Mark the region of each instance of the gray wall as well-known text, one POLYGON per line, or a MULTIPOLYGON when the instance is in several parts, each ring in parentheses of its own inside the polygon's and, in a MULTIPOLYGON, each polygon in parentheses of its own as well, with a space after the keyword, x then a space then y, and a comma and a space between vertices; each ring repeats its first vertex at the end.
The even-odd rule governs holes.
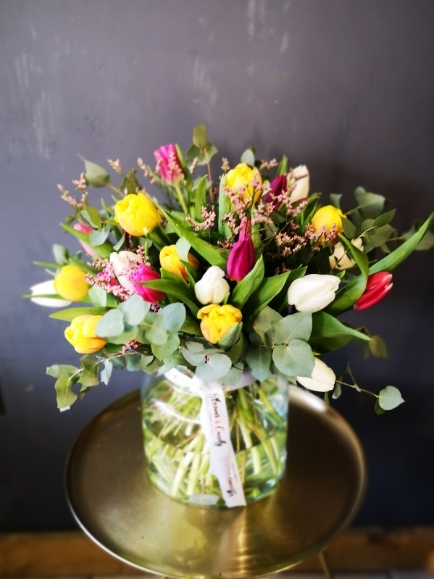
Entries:
MULTIPOLYGON (((254 143, 262 159, 288 152, 291 164, 307 163, 311 171, 313 189, 350 195, 358 184, 388 197, 399 210, 398 225, 404 228, 433 209, 434 109, 434 2, 430 0, 235 0, 179 0, 0 0, 0 111, 1 273, 0 376, 6 414, 0 417, 0 531, 66 529, 74 526, 63 495, 62 474, 67 451, 86 422, 105 405, 141 383, 138 374, 118 374, 110 387, 100 386, 68 413, 57 413, 52 379, 45 375, 45 367, 55 362, 73 363, 76 359, 62 335, 64 323, 47 320, 48 311, 20 299, 30 285, 47 277, 31 261, 50 258, 52 243, 64 240, 58 224, 67 213, 55 184, 69 185, 82 169, 77 153, 102 164, 106 158, 121 158, 125 166, 133 166, 139 155, 151 163, 155 147, 174 141, 187 148, 194 124, 207 123, 211 139, 234 164, 245 147, 254 143)), ((360 351, 350 348, 349 354, 361 385, 378 390, 390 383, 402 389, 407 404, 379 418, 371 410, 371 399, 349 391, 335 406, 351 421, 366 450, 370 474, 367 497, 357 520, 359 524, 405 525, 434 523, 433 479, 434 401, 432 334, 434 277, 433 254, 417 253, 396 272, 394 289, 385 302, 357 318, 389 342, 390 360, 364 362, 360 351)), ((337 372, 346 362, 341 352, 332 361, 337 372)))

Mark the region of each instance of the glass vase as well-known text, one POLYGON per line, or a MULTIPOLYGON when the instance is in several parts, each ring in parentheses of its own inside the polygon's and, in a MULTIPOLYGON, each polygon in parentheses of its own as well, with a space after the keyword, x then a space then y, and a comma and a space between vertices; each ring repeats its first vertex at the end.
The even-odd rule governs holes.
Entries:
MULTIPOLYGON (((177 500, 189 504, 213 507, 224 507, 225 503, 217 479, 210 471, 210 459, 209 446, 201 427, 200 414, 202 399, 189 388, 175 383, 163 376, 148 387, 142 398, 142 419, 144 439, 144 448, 150 480, 164 493, 177 500)), ((246 503, 257 500, 269 493, 283 476, 286 460, 286 446, 289 385, 285 380, 278 378, 268 378, 262 382, 256 381, 252 378, 252 382, 244 387, 224 392, 229 421, 230 436, 245 497, 246 503)))

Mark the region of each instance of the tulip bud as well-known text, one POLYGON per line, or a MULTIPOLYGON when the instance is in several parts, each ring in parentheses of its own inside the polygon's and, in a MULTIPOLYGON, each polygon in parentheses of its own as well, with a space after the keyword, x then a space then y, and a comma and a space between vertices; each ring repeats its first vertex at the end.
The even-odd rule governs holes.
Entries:
POLYGON ((263 196, 263 200, 267 203, 272 203, 274 210, 278 210, 282 202, 278 199, 282 196, 281 195, 287 192, 287 180, 286 175, 280 175, 273 179, 273 180, 270 184, 270 190, 263 196))
POLYGON ((242 321, 242 314, 240 310, 231 305, 226 305, 220 306, 216 304, 210 304, 200 309, 197 315, 198 319, 202 320, 200 326, 203 335, 210 343, 214 344, 218 342, 236 325, 242 321))
POLYGON ((336 381, 336 376, 331 368, 328 367, 323 361, 318 358, 315 358, 315 363, 313 371, 310 378, 306 377, 297 377, 297 381, 303 386, 314 391, 325 392, 333 389, 336 381))
POLYGON ((66 307, 71 304, 71 300, 67 300, 45 297, 36 297, 39 295, 58 295, 54 287, 54 280, 49 280, 33 285, 30 289, 32 296, 31 301, 39 305, 47 307, 60 308, 66 307))
POLYGON ((227 264, 227 275, 230 280, 239 282, 252 270, 255 265, 255 252, 253 242, 251 236, 249 235, 236 242, 230 252, 227 264))
POLYGON ((195 294, 198 301, 203 305, 210 304, 219 304, 226 297, 230 290, 229 284, 227 282, 224 278, 225 272, 217 266, 211 266, 205 273, 201 279, 195 285, 195 294))
MULTIPOLYGON (((93 232, 94 230, 91 226, 78 222, 74 224, 73 228, 80 232, 89 234, 93 232)), ((80 240, 79 241, 80 243, 85 252, 92 257, 97 258, 98 256, 94 249, 84 242, 80 240)))
POLYGON ((176 185, 183 179, 183 171, 176 147, 174 144, 168 144, 154 151, 154 155, 157 161, 157 172, 166 183, 176 185))
POLYGON ((307 312, 316 312, 323 309, 333 301, 340 282, 340 280, 337 276, 316 274, 310 274, 293 281, 288 290, 288 304, 293 305, 298 311, 307 312))
POLYGON ((58 295, 59 295, 67 300, 76 301, 81 301, 86 297, 90 286, 85 279, 86 273, 81 269, 74 265, 67 265, 62 267, 60 273, 54 277, 54 288, 58 295))
POLYGON ((119 284, 131 293, 136 293, 135 291, 134 284, 130 280, 130 276, 132 272, 128 272, 129 264, 132 262, 141 262, 140 257, 136 254, 130 251, 121 251, 118 253, 114 252, 110 254, 110 258, 109 259, 119 284))
POLYGON ((65 337, 78 353, 83 354, 91 354, 97 352, 105 345, 106 341, 105 339, 97 336, 95 331, 97 324, 102 317, 103 316, 87 315, 83 315, 75 318, 70 325, 65 330, 65 337))
MULTIPOLYGON (((351 268, 355 265, 355 261, 349 256, 349 251, 341 242, 337 242, 333 249, 333 255, 329 257, 329 261, 331 269, 343 270, 351 268)), ((363 250, 363 242, 361 238, 356 239, 351 241, 352 245, 354 245, 358 250, 363 250)))
POLYGON ((343 231, 342 218, 343 214, 341 210, 331 205, 330 205, 319 208, 314 215, 312 219, 311 224, 315 232, 325 231, 324 242, 332 241, 337 238, 338 234, 343 231))
MULTIPOLYGON (((181 275, 186 281, 188 277, 186 269, 179 256, 176 249, 176 245, 172 245, 168 246, 165 246, 161 251, 159 256, 160 260, 161 268, 175 275, 181 275)), ((197 260, 192 254, 188 253, 188 262, 194 269, 198 269, 199 263, 197 260)))
POLYGON ((260 186, 262 182, 261 174, 258 169, 245 163, 241 163, 227 173, 226 178, 226 184, 229 189, 236 193, 240 193, 241 198, 245 204, 249 205, 253 202, 257 202, 261 194, 262 190, 260 186))
POLYGON ((161 224, 161 216, 158 210, 149 198, 144 193, 140 192, 136 194, 129 194, 115 204, 115 219, 128 234, 139 237, 143 235, 148 235, 156 227, 161 224))
POLYGON ((300 200, 308 197, 310 184, 309 173, 308 168, 304 165, 300 165, 291 171, 289 175, 289 187, 291 191, 290 196, 290 201, 293 203, 300 200))
POLYGON ((129 279, 132 284, 135 293, 141 296, 146 301, 150 303, 155 304, 165 298, 165 293, 157 290, 146 287, 136 282, 146 282, 161 279, 160 274, 152 269, 151 267, 145 264, 140 264, 136 271, 130 275, 129 279))
POLYGON ((371 307, 383 299, 393 287, 392 278, 392 274, 386 271, 381 271, 368 276, 367 283, 365 290, 361 297, 353 304, 353 308, 357 310, 362 310, 371 307))

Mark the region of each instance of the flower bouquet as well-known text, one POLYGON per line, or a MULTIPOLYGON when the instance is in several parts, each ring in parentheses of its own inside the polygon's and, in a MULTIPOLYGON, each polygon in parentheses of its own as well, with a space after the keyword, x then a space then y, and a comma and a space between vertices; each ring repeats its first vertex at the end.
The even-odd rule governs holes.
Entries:
MULTIPOLYGON (((207 140, 205 125, 194 128, 192 145, 184 156, 177 145, 167 145, 155 151, 156 167, 152 168, 139 159, 138 166, 146 179, 159 188, 166 200, 150 196, 139 181, 136 170, 124 172, 119 161, 108 161, 120 182, 116 187, 106 169, 85 160, 85 172, 74 183, 79 199, 60 186, 62 197, 73 210, 61 227, 80 241, 82 249, 73 255, 63 246, 54 245, 55 263, 38 263, 52 274, 52 279, 32 287, 29 298, 42 305, 62 308, 50 316, 69 323, 64 336, 82 357, 79 366, 53 364, 46 372, 55 378, 58 409, 65 410, 101 381, 108 384, 113 368, 157 374, 158 378, 143 400, 144 443, 150 479, 165 493, 191 504, 241 506, 268 493, 282 476, 285 467, 287 410, 289 383, 339 398, 343 385, 361 391, 349 368, 339 379, 320 357, 355 340, 375 357, 388 355, 383 341, 363 327, 354 328, 337 318, 349 309, 362 310, 375 305, 392 290, 392 272, 413 250, 431 248, 434 236, 428 231, 434 215, 401 236, 391 224, 395 210, 387 210, 385 197, 357 188, 354 208, 341 208, 341 195, 331 195, 328 204, 321 203, 321 194, 309 192, 309 172, 305 166, 290 168, 285 155, 280 162, 258 160, 253 149, 246 150, 235 168, 224 157, 218 182, 212 180, 211 161, 218 149, 207 140), (87 187, 111 189, 113 201, 98 208, 89 200, 87 187), (69 307, 72 302, 83 302, 79 307, 69 307)), ((404 402, 398 389, 389 385, 378 393, 371 392, 377 414, 394 408, 404 402)))

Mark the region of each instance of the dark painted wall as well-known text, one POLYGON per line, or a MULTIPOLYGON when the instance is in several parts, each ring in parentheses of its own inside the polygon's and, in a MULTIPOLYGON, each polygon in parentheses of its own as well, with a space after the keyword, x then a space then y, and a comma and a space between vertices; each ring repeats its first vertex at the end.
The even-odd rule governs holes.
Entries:
MULTIPOLYGON (((63 242, 58 222, 67 214, 55 184, 67 185, 82 171, 78 153, 97 162, 120 157, 125 166, 133 166, 139 155, 151 163, 153 149, 172 140, 187 148, 194 124, 207 123, 211 140, 234 163, 247 145, 255 144, 262 159, 287 152, 293 166, 303 162, 311 168, 313 190, 351 194, 358 184, 388 197, 399 210, 398 225, 404 228, 433 209, 434 109, 434 3, 430 0, 225 0, 213 1, 63 0, 1 0, 0 5, 0 112, 1 274, 0 372, 5 412, 0 418, 0 531, 73 528, 74 524, 63 495, 62 474, 67 451, 80 430, 99 409, 140 383, 138 374, 118 374, 110 387, 100 386, 68 413, 57 412, 52 379, 44 375, 46 365, 76 361, 62 335, 64 324, 47 320, 48 311, 20 299, 31 284, 45 279, 44 271, 32 266, 32 261, 50 258, 52 242, 63 242)), ((433 254, 419 253, 397 270, 394 289, 386 301, 358 318, 389 342, 390 360, 365 362, 357 349, 350 349, 351 360, 361 384, 377 390, 391 383, 402 390, 407 403, 392 413, 377 418, 371 408, 371 399, 349 391, 335 406, 351 421, 366 450, 371 478, 366 500, 357 520, 359 524, 405 525, 434 523, 433 478, 434 402, 432 330, 434 277, 433 254)), ((338 354, 333 361, 336 371, 345 364, 345 354, 338 354)))

